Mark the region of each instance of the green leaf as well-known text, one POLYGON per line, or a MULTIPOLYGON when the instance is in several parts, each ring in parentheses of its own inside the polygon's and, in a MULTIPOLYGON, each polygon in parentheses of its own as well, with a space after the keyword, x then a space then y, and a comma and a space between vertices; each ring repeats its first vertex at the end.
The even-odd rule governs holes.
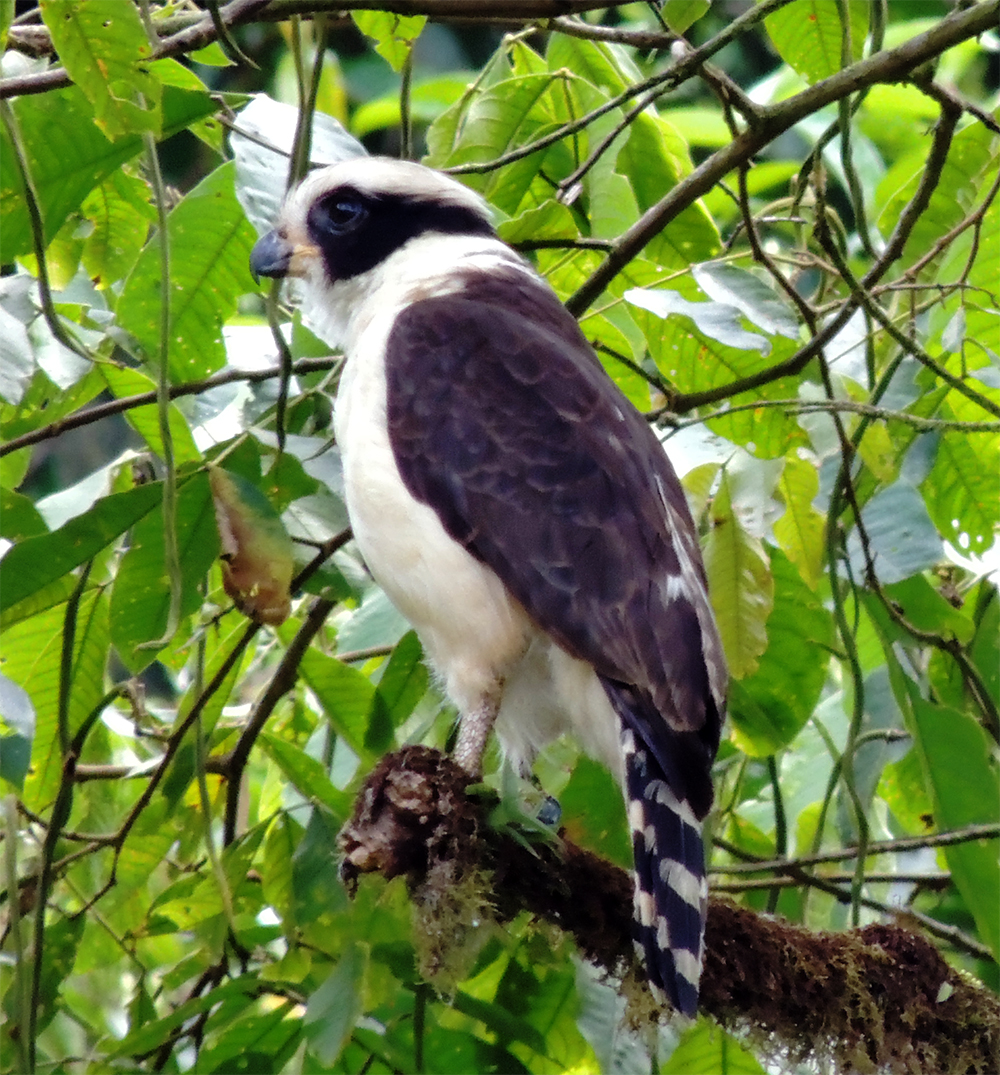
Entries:
MULTIPOLYGON (((841 22, 840 5, 832 0, 794 0, 765 19, 765 26, 775 48, 784 61, 810 83, 824 79, 843 69, 842 53, 845 28, 841 22)), ((849 11, 851 42, 850 55, 853 61, 861 58, 868 27, 868 0, 845 0, 849 11)))
MULTIPOLYGON (((164 891, 151 907, 157 914, 169 918, 181 929, 188 929, 224 913, 225 901, 215 872, 210 872, 203 877, 191 879, 197 882, 189 889, 187 877, 164 891)), ((237 842, 226 847, 222 854, 221 862, 226 883, 232 893, 243 882, 265 833, 264 826, 258 825, 251 829, 237 842)))
POLYGON ((702 334, 727 346, 742 350, 756 350, 765 355, 770 354, 770 345, 765 338, 744 328, 740 322, 740 311, 734 306, 721 302, 689 301, 676 291, 666 288, 653 290, 636 288, 627 291, 624 296, 627 301, 664 319, 673 316, 682 316, 690 320, 702 334))
POLYGON ((365 748, 373 754, 383 753, 391 745, 393 733, 410 715, 427 690, 429 676, 423 661, 422 647, 416 633, 410 630, 397 644, 383 669, 375 694, 375 701, 365 738, 365 748))
MULTIPOLYGON (((631 123, 629 136, 616 159, 615 169, 626 177, 635 195, 640 213, 647 211, 692 170, 688 147, 680 133, 662 117, 642 113, 631 123)), ((717 227, 700 203, 696 202, 679 213, 646 247, 644 255, 648 260, 667 267, 682 267, 714 257, 720 252, 720 240, 717 227)))
MULTIPOLYGON (((686 393, 720 389, 739 379, 763 372, 793 356, 797 344, 784 335, 765 337, 745 329, 740 321, 740 313, 733 305, 700 301, 702 292, 688 274, 672 278, 669 289, 645 287, 646 279, 661 277, 654 266, 632 263, 633 282, 644 285, 635 291, 640 302, 631 306, 631 314, 645 337, 652 357, 660 373, 679 390, 686 393), (720 337, 745 342, 746 347, 720 342, 720 337)), ((710 429, 744 447, 759 458, 783 457, 797 444, 806 443, 805 433, 794 415, 772 407, 754 410, 747 408, 709 420, 710 429)), ((729 398, 733 408, 765 399, 783 399, 798 395, 798 378, 785 377, 729 398)), ((633 303, 633 290, 627 287, 623 297, 633 303)))
POLYGON ((689 1030, 685 1033, 677 1047, 660 1070, 665 1075, 689 1075, 693 1073, 724 1072, 728 1075, 764 1075, 766 1069, 733 1037, 703 1017, 689 1030))
POLYGON ((0 563, 0 610, 5 610, 57 580, 94 556, 156 507, 162 496, 160 483, 148 483, 122 493, 114 493, 97 501, 91 509, 71 519, 56 531, 30 538, 13 548, 0 563))
POLYGON ((305 1017, 305 1030, 311 1050, 324 1065, 332 1065, 340 1054, 363 1008, 362 988, 368 961, 367 948, 357 943, 350 943, 333 971, 320 987, 310 996, 305 1017))
POLYGON ((772 335, 782 335, 794 340, 798 340, 798 322, 790 306, 778 296, 775 290, 753 273, 726 262, 706 262, 692 266, 693 275, 700 287, 710 299, 736 308, 748 319, 764 331, 772 335))
MULTIPOLYGON (((85 924, 84 916, 60 917, 46 929, 36 1017, 36 1031, 41 1032, 49 1025, 64 1003, 63 995, 66 981, 72 974, 85 924)), ((18 1015, 15 1007, 12 1022, 15 1026, 18 1015)), ((17 1005, 16 990, 12 1002, 17 1005)))
MULTIPOLYGON (((37 810, 49 808, 61 775, 62 764, 57 725, 59 704, 62 639, 66 618, 66 605, 59 605, 5 629, 3 643, 3 666, 5 675, 28 693, 37 718, 32 748, 32 765, 25 781, 24 803, 37 810)), ((107 595, 95 588, 82 596, 77 612, 74 650, 69 683, 68 721, 70 735, 74 733, 104 696, 104 671, 110 645, 107 595)))
POLYGON ((748 755, 760 757, 775 753, 790 743, 804 726, 818 703, 825 680, 830 648, 833 643, 833 625, 831 615, 781 551, 772 549, 770 565, 774 588, 774 605, 766 623, 767 647, 754 674, 732 684, 729 710, 736 744, 748 755))
POLYGON ((793 455, 786 458, 777 491, 785 506, 784 514, 774 524, 774 533, 783 551, 795 565, 809 586, 815 590, 821 576, 825 545, 825 517, 812 506, 819 491, 819 474, 814 465, 793 455))
MULTIPOLYGON (((939 535, 928 515, 924 500, 913 486, 901 480, 877 493, 862 510, 862 519, 867 531, 869 546, 879 580, 885 584, 897 582, 934 565, 943 557, 943 549, 939 535)), ((855 577, 864 578, 865 562, 860 538, 855 528, 849 535, 847 547, 855 577)))
MULTIPOLYGON (((208 175, 171 211, 168 222, 171 274, 169 373, 174 384, 203 377, 221 368, 226 360, 221 324, 234 312, 239 295, 256 290, 247 264, 256 236, 233 192, 235 163, 227 162, 208 175)), ((159 236, 155 236, 144 249, 126 283, 117 308, 119 323, 138 339, 151 362, 159 359, 160 279, 159 236)))
POLYGON ((559 802, 563 812, 563 821, 570 839, 627 868, 631 866, 632 854, 621 791, 614 779, 604 766, 582 754, 574 766, 569 782, 559 795, 559 802))
POLYGON ((127 133, 146 130, 159 134, 162 120, 160 83, 150 72, 151 45, 135 5, 117 0, 41 0, 40 8, 60 60, 74 82, 83 90, 94 108, 94 121, 112 141, 127 133))
POLYGON ((349 815, 352 803, 349 795, 338 790, 330 781, 326 769, 320 762, 306 754, 302 750, 273 734, 265 732, 260 736, 260 742, 266 753, 279 767, 295 788, 308 800, 325 805, 342 821, 349 815))
POLYGON ((1000 513, 1000 469, 995 465, 1000 453, 1000 438, 995 434, 948 431, 941 437, 933 467, 921 486, 927 508, 939 532, 959 550, 982 554, 994 544, 1000 513))
POLYGON ((712 526, 704 552, 704 556, 713 606, 731 675, 737 680, 753 674, 768 644, 766 624, 774 603, 774 584, 767 555, 760 542, 741 526, 732 508, 729 477, 724 472, 711 509, 712 526))
MULTIPOLYGON (((445 146, 428 136, 428 145, 440 146, 426 160, 433 168, 489 161, 540 136, 567 119, 564 109, 553 99, 552 88, 564 80, 547 72, 510 78, 466 100, 462 107, 462 120, 458 127, 455 143, 445 146)), ((465 177, 465 182, 479 190, 503 212, 510 215, 516 212, 549 150, 542 150, 487 176, 472 175, 465 177)))
MULTIPOLYGON (((158 649, 144 647, 151 640, 160 639, 167 626, 170 601, 170 585, 165 562, 163 513, 161 503, 135 525, 128 551, 120 564, 111 595, 111 633, 119 656, 130 671, 135 675, 155 659, 158 649)), ((207 477, 197 473, 178 489, 176 517, 177 542, 182 573, 181 615, 190 615, 203 601, 201 589, 205 576, 218 554, 218 540, 207 477)))
POLYGON ((400 71, 427 21, 427 15, 407 16, 377 11, 352 11, 351 16, 361 32, 376 42, 376 51, 385 58, 396 73, 400 71))
POLYGON ((141 814, 123 846, 116 870, 118 883, 126 889, 139 890, 162 862, 178 837, 178 832, 168 819, 169 804, 165 798, 157 797, 141 814))
POLYGON ((144 181, 119 169, 90 192, 82 204, 81 213, 95 226, 83 244, 82 262, 93 283, 101 290, 123 279, 134 265, 142 248, 148 223, 156 217, 149 201, 149 189, 144 181))
MULTIPOLYGON (((366 676, 356 669, 335 658, 325 654, 311 646, 305 654, 300 665, 300 675, 318 699, 329 722, 338 735, 342 736, 354 752, 363 758, 369 756, 365 745, 369 719, 376 688, 366 676)), ((293 635, 288 624, 278 631, 283 642, 288 643, 293 635)))
MULTIPOLYGON (((155 382, 140 371, 116 366, 110 363, 103 363, 100 368, 108 387, 116 398, 120 399, 157 390, 155 382)), ((139 407, 132 407, 124 413, 125 419, 145 441, 152 451, 162 459, 165 455, 160 431, 158 409, 155 403, 139 407)), ((173 442, 175 464, 201 461, 201 456, 186 420, 175 403, 169 403, 168 408, 168 420, 173 442)))
POLYGON ((265 843, 262 879, 265 900, 282 919, 287 933, 294 929, 293 908, 293 858, 296 847, 302 837, 303 829, 283 810, 275 818, 268 829, 265 843))
POLYGON ((677 34, 682 34, 711 8, 710 0, 666 0, 662 9, 663 16, 670 29, 677 34))
POLYGON ((14 543, 20 542, 28 538, 45 534, 48 528, 44 520, 29 498, 5 488, 0 488, 0 536, 14 543))
MULTIPOLYGON (((921 630, 937 633, 946 638, 954 638, 965 644, 971 641, 974 633, 974 624, 968 615, 954 606, 936 591, 924 575, 916 575, 884 588, 885 596, 896 605, 909 623, 921 630)), ((900 630, 900 639, 908 638, 906 632, 900 630)), ((877 599, 871 595, 871 604, 875 603, 877 599)))
MULTIPOLYGON (((974 719, 963 713, 925 701, 914 693, 913 702, 914 731, 927 785, 935 808, 935 826, 940 831, 959 829, 972 824, 997 822, 1000 785, 985 732, 974 719)), ((981 936, 996 956, 1000 954, 1000 839, 975 841, 944 848, 944 853, 956 885, 975 920, 981 936)))
POLYGON ((301 926, 329 922, 332 916, 344 910, 349 903, 347 894, 338 876, 337 866, 330 849, 336 846, 337 834, 345 815, 338 817, 317 806, 311 812, 305 832, 294 851, 292 865, 292 920, 301 926))
POLYGON ((215 1007, 223 1001, 232 997, 250 997, 259 989, 257 974, 247 974, 217 986, 204 995, 182 1003, 164 1018, 147 1024, 129 1034, 105 1054, 110 1059, 129 1056, 138 1057, 151 1052, 164 1043, 183 1024, 194 1017, 215 1007))
MULTIPOLYGON (((961 221, 977 202, 980 195, 980 176, 995 174, 997 165, 997 147, 995 137, 981 124, 973 124, 957 132, 953 139, 941 175, 928 204, 915 223, 906 242, 899 264, 903 267, 923 257, 939 238, 961 221)), ((892 167, 879 186, 879 201, 884 203, 878 218, 878 225, 883 234, 889 235, 922 179, 926 166, 926 149, 921 146, 892 167)))
MULTIPOLYGON (((100 182, 144 149, 140 135, 129 135, 111 143, 94 124, 91 105, 78 86, 20 97, 11 104, 19 125, 29 169, 40 204, 46 243, 52 240, 71 212, 79 208, 89 192, 100 182)), ((32 251, 31 227, 5 126, 0 128, 0 259, 4 264, 32 251)), ((218 105, 209 94, 164 87, 163 100, 163 138, 169 137, 215 111, 218 105)))

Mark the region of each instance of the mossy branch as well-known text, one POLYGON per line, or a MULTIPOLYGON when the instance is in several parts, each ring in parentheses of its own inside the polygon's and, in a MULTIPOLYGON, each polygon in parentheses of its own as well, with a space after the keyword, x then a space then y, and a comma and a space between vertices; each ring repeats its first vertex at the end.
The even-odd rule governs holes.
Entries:
MULTIPOLYGON (((716 897, 710 898, 700 1010, 753 1044, 756 1051, 797 1062, 809 1059, 834 1063, 838 1070, 862 1072, 995 1071, 1000 1038, 1000 1003, 983 986, 948 965, 930 941, 897 925, 874 925, 837 932, 815 932, 716 897)), ((384 758, 365 783, 351 819, 340 835, 344 881, 352 888, 360 873, 377 872, 388 878, 405 875, 415 904, 423 969, 441 989, 452 985, 456 966, 476 948, 470 936, 487 913, 502 925, 524 910, 572 935, 581 953, 636 994, 634 983, 641 978, 631 944, 632 882, 628 872, 567 841, 530 848, 487 826, 485 804, 465 792, 469 776, 446 756, 423 746, 410 746, 384 758)), ((639 1005, 657 1014, 649 997, 639 1005)))

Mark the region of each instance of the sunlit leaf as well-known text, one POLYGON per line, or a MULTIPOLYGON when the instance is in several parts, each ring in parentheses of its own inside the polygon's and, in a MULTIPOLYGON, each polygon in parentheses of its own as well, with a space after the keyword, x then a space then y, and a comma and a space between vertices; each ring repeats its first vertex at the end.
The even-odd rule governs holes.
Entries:
POLYGON ((711 527, 704 554, 713 606, 731 675, 738 680, 753 673, 768 644, 766 624, 774 603, 774 584, 767 555, 760 542, 744 529, 732 509, 729 479, 724 473, 711 508, 711 527))
MULTIPOLYGON (((142 151, 143 145, 140 135, 128 135, 111 143, 94 124, 90 103, 77 85, 46 93, 19 97, 12 106, 19 123, 33 182, 40 202, 46 242, 55 236, 71 212, 79 207, 87 194, 103 179, 142 151)), ((30 224, 5 127, 0 127, 0 258, 5 264, 32 249, 30 224)), ((209 94, 165 87, 163 94, 163 135, 168 137, 216 110, 217 105, 209 94)))
MULTIPOLYGON (((916 698, 912 701, 916 738, 926 780, 935 806, 935 825, 941 831, 960 829, 971 824, 995 822, 1000 794, 1000 785, 984 731, 969 715, 916 698)), ((944 852, 956 884, 976 922, 982 937, 996 955, 1000 954, 1000 845, 995 838, 945 847, 944 852)))
POLYGON ((62 64, 88 97, 94 109, 94 120, 111 141, 131 132, 148 130, 158 133, 161 123, 160 103, 162 88, 149 69, 152 47, 135 5, 114 0, 41 0, 40 9, 62 64))
POLYGON ((386 59, 394 71, 400 71, 406 59, 421 33, 427 20, 425 15, 408 16, 386 12, 372 11, 352 11, 351 15, 359 30, 376 41, 376 51, 386 59))
POLYGON ((769 15, 764 22, 773 45, 784 60, 809 82, 819 81, 841 70, 845 33, 850 32, 850 49, 848 54, 853 61, 861 57, 867 32, 869 8, 867 0, 846 0, 843 8, 849 12, 849 27, 843 25, 840 13, 842 5, 824 0, 793 0, 793 2, 769 15))
POLYGON ((735 741, 745 753, 755 756, 771 755, 789 744, 803 727, 816 707, 825 682, 830 649, 833 643, 833 624, 831 615, 804 581, 795 566, 778 550, 771 550, 770 566, 774 589, 774 604, 766 623, 767 646, 754 673, 733 683, 729 707, 735 741))
MULTIPOLYGON (((256 290, 249 268, 249 256, 256 236, 233 193, 235 166, 229 161, 213 171, 182 199, 169 215, 168 226, 171 274, 169 367, 172 380, 177 384, 216 372, 226 361, 221 325, 235 310, 239 295, 256 290)), ((118 304, 118 321, 138 339, 150 363, 158 363, 160 346, 161 273, 159 236, 155 235, 143 250, 127 282, 118 304)))
POLYGON ((812 505, 819 492, 819 478, 815 467, 809 462, 790 455, 786 460, 778 486, 778 492, 785 505, 785 513, 774 524, 775 535, 784 552, 800 571, 803 579, 815 590, 821 574, 824 549, 825 519, 812 505))

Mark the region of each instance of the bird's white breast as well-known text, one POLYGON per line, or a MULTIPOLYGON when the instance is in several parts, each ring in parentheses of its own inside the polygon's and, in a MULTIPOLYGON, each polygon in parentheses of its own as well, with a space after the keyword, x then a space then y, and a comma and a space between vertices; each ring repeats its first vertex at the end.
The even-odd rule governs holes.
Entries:
MULTIPOLYGON (((469 254, 490 241, 433 235, 411 243, 401 270, 399 254, 388 259, 365 295, 358 294, 346 321, 346 364, 336 403, 336 432, 343 459, 346 501, 356 541, 375 579, 419 634, 428 658, 460 712, 469 711, 501 682, 504 694, 496 728, 505 751, 524 766, 544 744, 565 731, 575 731, 587 751, 605 762, 617 777, 621 767, 616 716, 591 666, 575 659, 542 634, 492 570, 483 565, 447 534, 433 509, 413 498, 399 473, 388 434, 385 357, 386 341, 398 311, 418 292, 421 296, 455 290, 445 272, 434 273, 436 263, 452 268, 463 253, 463 264, 497 257, 490 252, 478 257, 469 254), (420 268, 419 279, 404 270, 411 265, 420 268)), ((510 252, 496 243, 508 265, 510 252)))

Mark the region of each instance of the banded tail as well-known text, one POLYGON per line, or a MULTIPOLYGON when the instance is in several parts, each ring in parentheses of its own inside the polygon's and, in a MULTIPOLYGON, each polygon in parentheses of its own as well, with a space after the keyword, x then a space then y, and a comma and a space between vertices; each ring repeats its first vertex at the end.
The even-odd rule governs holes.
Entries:
POLYGON ((632 729, 625 729, 622 736, 628 816, 631 829, 635 868, 634 919, 633 927, 636 950, 643 960, 651 984, 660 988, 678 1011, 693 1019, 697 1010, 707 901, 707 892, 701 824, 688 804, 675 796, 654 756, 642 745, 638 744, 632 729))

